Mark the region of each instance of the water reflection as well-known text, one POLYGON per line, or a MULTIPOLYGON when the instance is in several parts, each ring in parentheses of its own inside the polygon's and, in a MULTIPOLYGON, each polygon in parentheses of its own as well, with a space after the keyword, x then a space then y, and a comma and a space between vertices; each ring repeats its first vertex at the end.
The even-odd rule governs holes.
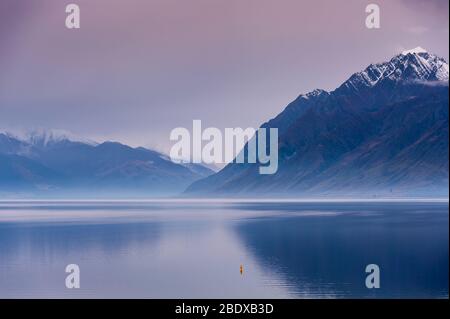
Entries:
POLYGON ((0 204, 0 297, 45 297, 204 298, 358 297, 448 297, 448 203, 174 203, 4 203, 0 204), (77 263, 81 269, 81 290, 67 290, 64 285, 64 267, 70 263, 77 263), (369 262, 379 264, 382 275, 380 290, 368 290, 364 285, 365 276, 364 269, 369 262), (245 269, 244 276, 239 273, 241 263, 245 269))
MULTIPOLYGON (((357 205, 347 205, 338 207, 339 214, 325 216, 310 214, 300 217, 270 218, 258 218, 248 222, 241 223, 237 228, 237 233, 260 264, 269 269, 275 269, 294 289, 297 296, 340 297, 444 297, 448 296, 448 205, 378 205, 371 204, 364 207, 357 205), (368 290, 365 286, 365 266, 374 263, 380 266, 382 276, 381 289, 368 290)), ((296 212, 312 208, 293 205, 282 207, 277 205, 275 209, 296 212)), ((316 206, 317 212, 335 209, 328 204, 316 206)))

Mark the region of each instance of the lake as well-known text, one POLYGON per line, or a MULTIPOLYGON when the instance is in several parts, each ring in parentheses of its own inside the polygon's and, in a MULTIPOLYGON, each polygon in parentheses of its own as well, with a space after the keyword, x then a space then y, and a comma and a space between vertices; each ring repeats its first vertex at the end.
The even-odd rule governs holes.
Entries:
POLYGON ((448 298, 449 242, 449 207, 447 201, 347 201, 314 202, 310 201, 154 201, 33 202, 0 201, 0 298, 412 298, 448 298), (65 269, 68 264, 77 264, 80 269, 80 289, 67 289, 65 285, 66 274, 65 269), (367 274, 364 269, 370 264, 377 264, 380 270, 380 289, 367 289, 365 282, 367 274))

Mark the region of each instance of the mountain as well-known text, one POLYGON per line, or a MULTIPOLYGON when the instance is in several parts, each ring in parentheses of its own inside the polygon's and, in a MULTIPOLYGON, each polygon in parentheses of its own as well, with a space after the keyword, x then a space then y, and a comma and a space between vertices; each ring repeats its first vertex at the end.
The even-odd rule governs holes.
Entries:
POLYGON ((56 144, 66 141, 71 142, 77 142, 88 145, 95 146, 99 144, 94 141, 88 140, 90 139, 81 138, 69 132, 63 130, 59 130, 51 129, 53 130, 39 129, 34 129, 21 134, 23 135, 18 137, 31 145, 45 147, 49 145, 56 144))
POLYGON ((154 151, 140 147, 134 148, 115 142, 96 143, 92 141, 81 139, 62 131, 51 131, 39 130, 16 136, 7 132, 0 133, 0 197, 62 197, 66 198, 79 197, 144 197, 174 195, 186 188, 192 182, 213 173, 213 171, 203 166, 194 164, 187 166, 174 163, 164 155, 154 151))
POLYGON ((186 194, 192 196, 271 196, 301 197, 322 196, 334 197, 369 196, 397 196, 401 197, 418 196, 448 196, 448 105, 448 63, 443 59, 420 48, 402 52, 385 63, 371 64, 364 70, 353 75, 334 91, 315 90, 299 97, 285 108, 279 115, 261 126, 279 129, 279 169, 274 175, 259 175, 258 170, 259 165, 231 163, 219 172, 194 183, 186 190, 186 194))

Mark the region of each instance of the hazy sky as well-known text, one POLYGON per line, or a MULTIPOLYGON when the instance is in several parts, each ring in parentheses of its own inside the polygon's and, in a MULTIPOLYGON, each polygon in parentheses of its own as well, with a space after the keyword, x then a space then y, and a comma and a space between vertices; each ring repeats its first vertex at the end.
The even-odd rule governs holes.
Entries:
POLYGON ((277 114, 294 98, 315 88, 334 89, 354 72, 362 69, 371 63, 387 60, 400 51, 420 46, 443 57, 448 61, 449 31, 448 0, 238 0, 72 0, 81 7, 81 30, 65 29, 65 7, 70 1, 54 0, 0 0, 0 129, 54 128, 67 130, 81 136, 99 140, 116 140, 133 145, 142 145, 167 151, 170 145, 169 132, 177 126, 191 127, 193 119, 202 119, 204 126, 229 127, 256 127, 277 114), (370 30, 365 27, 365 6, 375 2, 381 6, 381 30, 370 30))

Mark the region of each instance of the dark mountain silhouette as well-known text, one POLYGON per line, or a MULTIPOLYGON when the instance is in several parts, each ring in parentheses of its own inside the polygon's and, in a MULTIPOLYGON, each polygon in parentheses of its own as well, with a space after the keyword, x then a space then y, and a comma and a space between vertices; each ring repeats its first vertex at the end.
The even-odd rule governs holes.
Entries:
POLYGON ((184 193, 195 196, 334 196, 448 196, 448 63, 441 58, 418 48, 396 56, 387 62, 371 65, 363 71, 354 74, 333 92, 318 90, 300 96, 275 118, 261 126, 279 129, 279 169, 275 175, 260 175, 258 169, 259 165, 231 163, 219 172, 192 184, 184 193))

